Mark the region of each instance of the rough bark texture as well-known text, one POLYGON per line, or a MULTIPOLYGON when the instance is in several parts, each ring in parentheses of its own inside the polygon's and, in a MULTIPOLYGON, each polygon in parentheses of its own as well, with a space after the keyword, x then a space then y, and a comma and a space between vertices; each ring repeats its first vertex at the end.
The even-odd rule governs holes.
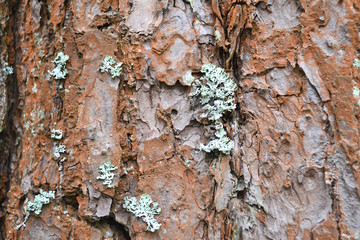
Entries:
POLYGON ((360 2, 356 0, 223 0, 160 0, 105 0, 99 1, 77 0, 0 0, 0 66, 7 62, 14 67, 14 75, 5 75, 0 71, 0 209, 1 239, 322 239, 360 239, 360 162, 359 139, 360 71, 352 62, 360 56, 360 2), (226 117, 225 127, 236 145, 230 155, 206 154, 198 148, 208 140, 210 130, 199 118, 199 112, 188 96, 191 89, 182 78, 190 72, 199 77, 201 66, 210 62, 227 69, 238 86, 236 96, 236 110, 226 117), (138 196, 148 193, 162 208, 160 215, 154 216, 162 226, 155 233, 147 232, 145 223, 122 208, 124 197, 138 196), (41 215, 31 214, 24 228, 14 230, 25 218, 25 198, 32 199, 41 190, 56 191, 56 198, 42 207, 41 215), (66 80, 55 80, 48 74, 54 67, 52 61, 60 51, 69 55, 66 80), (124 63, 121 78, 114 78, 98 70, 106 54, 124 63), (99 178, 99 166, 109 161, 118 168, 113 182, 116 188, 108 188, 99 178), (54 148, 60 144, 66 145, 65 161, 61 161, 54 156, 54 148), (63 130, 64 136, 60 140, 51 138, 52 129, 63 130))

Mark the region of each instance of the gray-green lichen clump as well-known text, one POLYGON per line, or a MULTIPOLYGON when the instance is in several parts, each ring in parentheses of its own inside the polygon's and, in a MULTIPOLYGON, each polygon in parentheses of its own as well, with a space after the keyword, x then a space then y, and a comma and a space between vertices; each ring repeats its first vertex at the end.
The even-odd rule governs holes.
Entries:
POLYGON ((54 154, 55 158, 60 158, 61 156, 61 154, 67 153, 66 148, 67 147, 63 144, 61 144, 57 145, 57 143, 54 147, 54 154))
POLYGON ((103 64, 99 69, 102 73, 107 72, 111 74, 112 78, 120 77, 120 76, 122 69, 122 62, 118 62, 118 63, 110 56, 106 56, 104 60, 103 59, 103 64))
POLYGON ((135 197, 130 198, 126 197, 125 196, 123 207, 128 211, 132 213, 137 217, 140 217, 147 225, 147 229, 145 230, 149 231, 154 232, 160 228, 161 224, 158 223, 154 217, 154 215, 160 214, 161 210, 158 203, 157 202, 153 202, 151 198, 148 194, 142 194, 138 202, 135 197), (151 206, 152 203, 152 208, 151 206))
POLYGON ((112 184, 113 178, 115 177, 115 173, 112 173, 112 171, 114 171, 119 167, 116 167, 109 162, 107 162, 102 165, 99 166, 99 171, 101 175, 97 177, 97 179, 104 180, 103 185, 108 185, 106 186, 110 188, 114 187, 112 184))
POLYGON ((50 76, 57 80, 61 79, 65 79, 65 78, 67 74, 67 69, 65 68, 67 60, 69 59, 69 56, 61 52, 59 52, 53 62, 55 64, 55 68, 51 71, 49 71, 50 76))
POLYGON ((63 134, 62 130, 52 129, 51 132, 51 138, 59 140, 62 139, 63 134))
POLYGON ((355 68, 360 68, 360 61, 358 59, 354 59, 353 62, 353 66, 357 67, 355 68))
POLYGON ((201 118, 206 118, 212 122, 216 130, 215 135, 215 139, 211 140, 207 145, 200 145, 200 149, 207 152, 211 152, 215 150, 219 151, 225 154, 229 154, 234 145, 233 141, 227 137, 226 131, 223 125, 222 120, 226 112, 232 112, 235 108, 235 95, 236 85, 229 75, 224 69, 210 63, 202 66, 201 72, 204 74, 201 78, 196 80, 193 84, 194 91, 190 93, 190 97, 196 97, 198 98, 204 113, 201 116, 201 118))
POLYGON ((4 68, 2 69, 5 74, 8 75, 13 74, 13 68, 10 66, 9 65, 6 61, 4 64, 4 68))
POLYGON ((33 212, 37 215, 39 215, 41 212, 43 205, 48 204, 49 204, 50 200, 55 198, 55 191, 51 191, 47 192, 40 189, 40 193, 36 195, 33 201, 28 201, 28 199, 27 197, 24 203, 25 203, 24 210, 26 214, 26 215, 23 222, 19 225, 15 227, 16 230, 20 229, 23 225, 25 228, 25 224, 28 219, 30 216, 31 212, 33 212))

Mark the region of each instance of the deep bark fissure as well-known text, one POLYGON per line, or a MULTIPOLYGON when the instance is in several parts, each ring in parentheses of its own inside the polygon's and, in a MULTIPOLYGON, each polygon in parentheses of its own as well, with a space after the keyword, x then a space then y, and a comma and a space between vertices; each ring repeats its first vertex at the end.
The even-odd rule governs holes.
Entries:
POLYGON ((110 225, 110 227, 117 236, 115 237, 118 237, 118 240, 131 240, 131 238, 129 234, 129 230, 123 225, 119 223, 112 217, 109 217, 104 220, 110 225))
MULTIPOLYGON (((0 134, 0 150, 1 174, 5 175, 7 180, 5 188, 0 190, 8 192, 10 188, 11 179, 17 179, 17 168, 18 164, 17 159, 17 152, 19 147, 21 147, 21 130, 17 129, 21 126, 16 126, 15 122, 15 118, 18 118, 20 110, 18 107, 19 93, 17 71, 14 70, 12 75, 8 75, 6 81, 8 109, 6 120, 6 124, 4 132, 0 134), (13 167, 10 165, 13 163, 13 167)), ((18 0, 15 4, 9 4, 9 9, 12 9, 11 17, 9 21, 8 30, 11 29, 13 37, 10 48, 12 48, 14 55, 8 57, 12 57, 14 61, 13 67, 15 70, 19 63, 18 54, 18 42, 17 44, 18 36, 18 21, 17 17, 20 5, 22 1, 18 0), (13 26, 9 25, 13 22, 13 26)), ((5 216, 0 216, 0 239, 6 238, 7 234, 5 226, 5 216)), ((7 196, 3 196, 6 197, 0 201, 1 210, 6 214, 6 210, 3 206, 7 199, 7 196)))

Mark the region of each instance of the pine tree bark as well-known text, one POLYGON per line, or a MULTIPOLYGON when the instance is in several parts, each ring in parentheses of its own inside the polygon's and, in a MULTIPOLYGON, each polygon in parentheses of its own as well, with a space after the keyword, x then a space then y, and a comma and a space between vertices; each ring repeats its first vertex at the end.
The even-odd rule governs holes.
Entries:
POLYGON ((360 69, 360 2, 356 0, 277 0, 273 1, 245 0, 105 0, 99 1, 73 0, 0 0, 0 239, 241 239, 360 239, 360 147, 359 143, 360 69), (237 85, 234 111, 226 115, 223 121, 227 134, 236 144, 229 155, 200 151, 200 145, 209 142, 214 131, 208 121, 201 120, 199 106, 188 96, 192 89, 187 77, 201 78, 201 66, 211 63, 226 70, 237 85), (163 209, 155 218, 162 226, 155 232, 146 231, 146 223, 123 208, 125 197, 139 197, 147 193, 163 209), (27 216, 26 207, 41 191, 55 191, 55 197, 41 207, 41 214, 32 212, 27 216), (98 70, 107 55, 124 64, 119 78, 98 70), (60 51, 70 57, 66 64, 67 74, 65 79, 55 79, 50 73, 57 65, 53 62, 60 51), (104 184, 99 167, 108 161, 117 168, 111 181, 114 187, 104 184), (10 74, 4 72, 6 61, 15 71, 10 74), (55 131, 62 131, 62 137, 51 136, 55 131))

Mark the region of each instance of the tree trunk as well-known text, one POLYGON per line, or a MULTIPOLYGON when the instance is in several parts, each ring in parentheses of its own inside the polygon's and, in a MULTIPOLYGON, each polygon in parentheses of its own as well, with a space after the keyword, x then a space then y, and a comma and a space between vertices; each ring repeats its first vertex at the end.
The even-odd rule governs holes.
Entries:
MULTIPOLYGON (((360 239, 360 146, 359 142, 360 70, 360 2, 356 0, 210 0, 106 0, 98 1, 76 0, 0 0, 0 204, 0 239, 228 239, 360 239), (189 95, 194 90, 193 78, 207 84, 203 66, 209 63, 225 70, 236 85, 234 110, 225 112, 217 122, 205 119, 201 99, 189 95), (148 213, 152 220, 135 216, 126 204, 148 196, 160 205, 160 214, 148 213), (202 147, 216 138, 215 124, 222 124, 227 136, 234 145, 229 154, 217 150, 206 152, 202 147), (109 61, 108 68, 100 69, 107 55, 122 66, 109 61), (149 232, 149 220, 156 228, 149 232), (162 225, 157 231, 155 221, 162 225), (62 52, 65 59, 59 60, 62 52)), ((213 97, 208 104, 216 104, 213 97)))

